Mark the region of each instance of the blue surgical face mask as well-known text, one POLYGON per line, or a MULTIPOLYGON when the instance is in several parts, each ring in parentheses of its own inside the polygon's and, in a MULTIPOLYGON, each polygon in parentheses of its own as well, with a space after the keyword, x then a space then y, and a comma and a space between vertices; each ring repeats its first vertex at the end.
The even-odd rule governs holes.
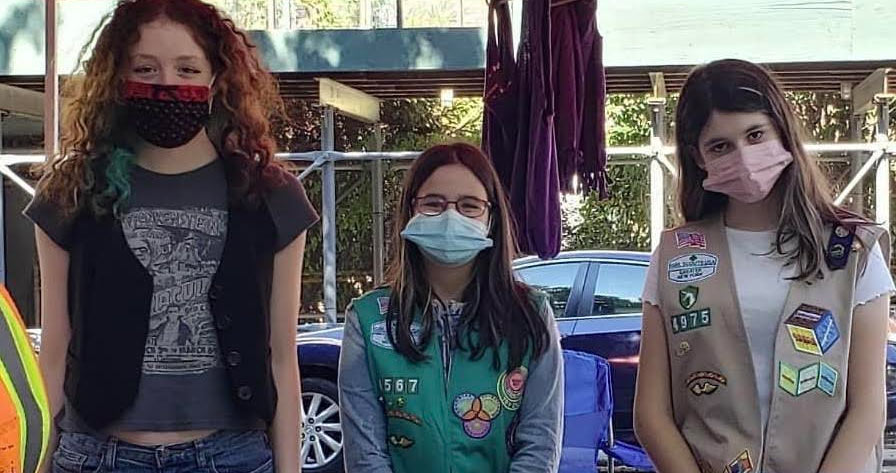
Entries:
POLYGON ((416 244, 425 255, 440 264, 447 266, 459 266, 469 263, 483 250, 493 246, 493 240, 488 237, 488 229, 486 225, 477 220, 466 217, 452 209, 448 209, 438 216, 416 215, 410 220, 401 235, 405 239, 416 244))

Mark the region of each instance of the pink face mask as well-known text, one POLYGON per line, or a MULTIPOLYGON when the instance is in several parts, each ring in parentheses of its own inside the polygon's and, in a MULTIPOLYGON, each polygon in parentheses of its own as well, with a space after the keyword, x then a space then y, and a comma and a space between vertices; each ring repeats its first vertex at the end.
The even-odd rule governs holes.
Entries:
POLYGON ((774 186, 783 171, 793 160, 792 154, 784 149, 780 141, 774 140, 742 148, 705 163, 708 176, 703 182, 703 188, 708 191, 712 191, 728 195, 729 197, 745 203, 756 203, 766 198, 774 186))

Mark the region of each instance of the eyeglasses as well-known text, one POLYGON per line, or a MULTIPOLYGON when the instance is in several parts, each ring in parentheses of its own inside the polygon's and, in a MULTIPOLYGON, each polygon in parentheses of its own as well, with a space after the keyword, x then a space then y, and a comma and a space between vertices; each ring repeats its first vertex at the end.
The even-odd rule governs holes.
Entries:
POLYGON ((445 212, 449 204, 453 204, 459 213, 464 216, 470 218, 478 218, 485 214, 491 207, 491 203, 475 197, 467 196, 452 201, 440 195, 427 195, 419 198, 415 198, 412 202, 417 212, 429 216, 438 216, 445 212))

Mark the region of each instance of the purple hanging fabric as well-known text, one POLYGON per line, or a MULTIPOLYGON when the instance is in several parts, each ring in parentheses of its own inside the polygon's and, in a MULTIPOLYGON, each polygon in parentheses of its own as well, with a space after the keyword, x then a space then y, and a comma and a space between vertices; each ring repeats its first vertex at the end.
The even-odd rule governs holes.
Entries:
POLYGON ((482 148, 491 159, 506 191, 510 191, 514 162, 513 162, 517 136, 517 100, 515 76, 516 66, 513 51, 513 42, 509 4, 508 0, 492 0, 489 6, 487 30, 487 38, 484 100, 484 110, 482 134, 482 148))
POLYGON ((551 31, 550 0, 525 0, 523 9, 520 47, 517 59, 519 111, 518 134, 511 190, 511 199, 521 231, 520 243, 524 251, 537 254, 541 258, 553 258, 559 253, 561 240, 561 217, 557 151, 554 132, 554 96, 551 61, 551 31))
POLYGON ((491 0, 489 10, 484 99, 483 148, 490 157, 509 196, 517 230, 517 242, 522 252, 538 254, 541 258, 552 258, 560 252, 561 222, 556 150, 553 126, 553 100, 551 54, 550 0, 526 0, 523 4, 521 39, 516 61, 513 55, 509 4, 506 0, 491 0))
POLYGON ((597 29, 596 13, 597 7, 596 0, 578 0, 553 7, 551 11, 552 31, 552 64, 554 83, 563 85, 555 88, 556 113, 555 120, 560 188, 563 192, 575 192, 573 176, 578 175, 585 191, 598 191, 601 198, 609 197, 606 175, 605 122, 605 73, 602 61, 602 39, 597 29))

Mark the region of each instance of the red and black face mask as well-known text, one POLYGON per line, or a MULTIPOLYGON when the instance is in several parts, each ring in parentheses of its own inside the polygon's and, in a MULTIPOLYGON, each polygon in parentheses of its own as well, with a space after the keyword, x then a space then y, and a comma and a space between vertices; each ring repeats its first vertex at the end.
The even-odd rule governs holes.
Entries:
POLYGON ((123 96, 129 121, 135 132, 148 143, 163 148, 174 148, 184 145, 195 137, 208 122, 210 115, 210 87, 191 85, 167 85, 143 83, 129 80, 124 83, 123 96))

